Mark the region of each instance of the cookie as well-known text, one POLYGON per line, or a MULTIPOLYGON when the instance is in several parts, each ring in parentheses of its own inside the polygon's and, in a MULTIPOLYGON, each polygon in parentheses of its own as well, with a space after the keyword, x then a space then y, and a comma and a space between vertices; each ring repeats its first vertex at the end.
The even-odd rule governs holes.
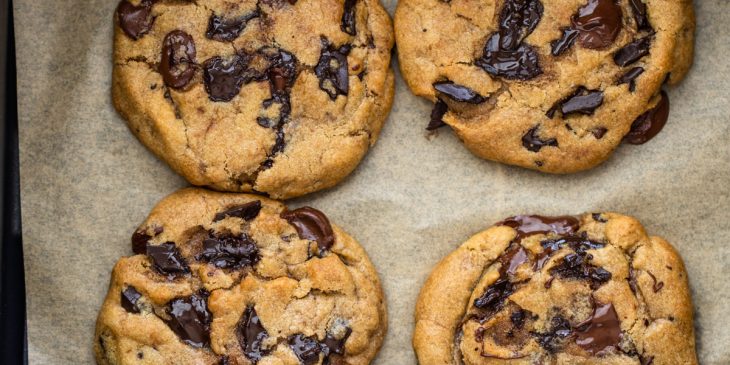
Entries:
POLYGON ((134 256, 121 258, 114 267, 108 293, 97 319, 94 348, 98 364, 181 364, 260 365, 369 364, 381 346, 387 328, 386 311, 379 279, 363 248, 319 211, 308 207, 290 210, 279 202, 252 195, 214 192, 190 188, 175 193, 160 202, 131 238, 134 256))
POLYGON ((648 236, 639 222, 633 218, 613 213, 597 213, 574 217, 517 216, 509 218, 474 236, 439 263, 422 288, 417 304, 413 343, 420 365, 447 364, 472 365, 501 364, 697 364, 692 309, 687 276, 682 260, 672 246, 661 238, 648 236))
POLYGON ((448 125, 474 154, 482 158, 550 173, 569 173, 589 169, 603 162, 623 140, 635 144, 644 143, 656 135, 666 123, 669 112, 668 96, 660 90, 664 84, 674 85, 684 78, 692 62, 695 23, 691 0, 574 0, 564 1, 532 0, 505 0, 484 2, 463 0, 400 0, 395 14, 395 29, 401 71, 412 92, 436 103, 427 130, 448 125))
POLYGON ((224 191, 265 193, 274 198, 290 198, 333 186, 353 171, 377 138, 391 106, 394 89, 394 76, 389 66, 393 37, 390 18, 377 0, 208 0, 192 1, 170 0, 122 0, 116 10, 112 91, 114 105, 139 140, 192 184, 224 191))

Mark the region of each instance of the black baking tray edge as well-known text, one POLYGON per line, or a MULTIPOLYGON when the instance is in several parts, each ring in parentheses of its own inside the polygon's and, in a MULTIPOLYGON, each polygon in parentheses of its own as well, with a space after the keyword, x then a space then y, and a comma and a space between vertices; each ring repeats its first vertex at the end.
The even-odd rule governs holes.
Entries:
POLYGON ((25 299, 24 270, 20 209, 19 168, 17 95, 15 47, 12 0, 0 0, 0 64, 0 117, 3 123, 0 129, 0 163, 2 163, 2 182, 0 227, 2 238, 0 250, 0 364, 27 364, 26 304, 25 299))

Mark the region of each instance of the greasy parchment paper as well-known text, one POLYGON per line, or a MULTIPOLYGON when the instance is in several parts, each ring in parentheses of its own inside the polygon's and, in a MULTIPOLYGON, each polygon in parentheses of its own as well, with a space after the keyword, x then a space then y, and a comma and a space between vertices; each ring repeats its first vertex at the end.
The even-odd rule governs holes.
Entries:
MULTIPOLYGON (((702 364, 729 364, 730 256, 730 115, 730 0, 695 0, 698 27, 695 65, 684 83, 670 91, 671 117, 663 132, 645 146, 622 145, 608 162, 589 172, 566 176, 551 176, 473 158, 448 129, 430 141, 424 132, 432 105, 411 95, 399 77, 394 108, 379 140, 356 172, 334 189, 289 202, 293 205, 309 204, 320 209, 363 244, 377 267, 387 296, 390 329, 376 364, 416 364, 411 345, 414 306, 419 289, 435 263, 469 237, 504 217, 520 213, 563 214, 610 210, 637 216, 650 233, 663 236, 678 248, 687 265, 695 306, 698 350, 702 364)), ((111 269, 118 257, 131 254, 129 237, 157 201, 187 183, 146 150, 132 135, 111 105, 112 17, 117 0, 15 0, 18 65, 22 210, 26 268, 29 353, 31 364, 93 364, 92 345, 95 318, 106 292, 111 269)), ((384 3, 392 14, 397 0, 388 0, 384 3)))

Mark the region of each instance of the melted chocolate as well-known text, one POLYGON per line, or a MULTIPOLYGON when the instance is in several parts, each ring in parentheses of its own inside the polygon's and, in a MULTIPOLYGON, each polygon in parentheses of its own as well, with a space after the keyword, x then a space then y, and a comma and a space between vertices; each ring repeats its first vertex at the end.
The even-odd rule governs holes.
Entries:
POLYGON ((499 225, 505 225, 513 228, 518 232, 512 242, 519 242, 524 238, 532 235, 552 233, 559 235, 563 235, 570 234, 578 230, 579 226, 579 220, 571 216, 564 216, 550 217, 535 215, 520 215, 508 218, 496 224, 499 225))
POLYGON ((183 89, 194 77, 196 68, 195 64, 196 52, 196 48, 192 36, 180 30, 174 30, 166 35, 163 42, 161 61, 159 66, 159 70, 166 85, 175 89, 183 89))
POLYGON ((234 217, 242 219, 246 221, 251 221, 257 217, 262 207, 261 202, 257 200, 240 205, 234 206, 229 208, 224 211, 217 213, 214 218, 213 222, 217 222, 229 217, 234 217))
POLYGON ((635 79, 639 76, 644 72, 644 67, 634 67, 628 71, 619 78, 617 83, 618 85, 625 84, 629 84, 629 91, 634 92, 636 85, 635 79))
POLYGON ((568 278, 588 280, 591 289, 596 290, 602 285, 609 281, 612 276, 610 272, 602 268, 591 265, 589 262, 592 256, 578 251, 576 254, 569 254, 564 257, 561 263, 550 269, 550 274, 563 278, 568 278))
POLYGON ((173 242, 168 242, 158 245, 147 244, 147 254, 152 262, 155 269, 160 273, 172 278, 186 274, 190 272, 190 270, 186 262, 173 242))
POLYGON ((311 365, 318 362, 320 353, 321 351, 320 344, 315 336, 311 337, 307 337, 301 334, 297 334, 289 337, 288 342, 290 347, 302 364, 307 365, 311 365))
POLYGON ((168 325, 178 336, 184 342, 191 346, 199 348, 208 346, 210 341, 210 324, 212 320, 212 316, 207 308, 207 303, 208 293, 202 290, 198 293, 188 297, 172 299, 167 310, 170 319, 166 321, 168 325))
POLYGON ((356 10, 357 0, 345 0, 343 14, 341 20, 341 30, 346 33, 352 35, 356 35, 356 10))
POLYGON ((634 41, 616 51, 613 58, 615 63, 619 66, 624 67, 637 61, 641 58, 649 54, 649 51, 653 35, 652 34, 634 41))
POLYGON ((501 278, 486 288, 485 292, 473 302, 475 307, 484 311, 485 313, 484 317, 491 316, 499 310, 507 299, 514 291, 514 285, 507 279, 501 278))
POLYGON ((538 270, 542 269, 553 253, 566 246, 570 247, 574 251, 583 256, 589 249, 597 249, 605 247, 605 245, 599 242, 591 241, 584 235, 572 235, 555 239, 542 240, 541 245, 543 249, 542 253, 538 255, 533 269, 538 270))
POLYGON ((545 139, 541 139, 538 134, 539 124, 529 130, 523 135, 522 140, 522 145, 530 151, 535 152, 539 152, 543 147, 550 146, 557 147, 558 143, 557 139, 553 138, 545 139))
POLYGON ((560 349, 564 340, 572 335, 572 328, 569 321, 559 315, 552 318, 550 327, 547 333, 533 333, 541 347, 551 353, 554 353, 560 349))
POLYGON ((320 80, 319 85, 321 90, 325 91, 329 96, 332 101, 336 100, 338 95, 342 95, 347 96, 349 91, 349 83, 348 64, 347 57, 351 49, 350 45, 344 45, 338 48, 330 44, 327 40, 323 39, 323 46, 318 63, 315 68, 315 73, 320 80))
POLYGON ((289 52, 279 49, 276 53, 268 57, 270 64, 266 72, 266 78, 269 82, 272 97, 263 102, 263 107, 268 108, 274 104, 279 105, 279 117, 276 122, 272 121, 267 118, 258 118, 259 125, 275 129, 275 143, 271 150, 268 154, 268 158, 261 164, 260 170, 265 170, 273 166, 274 157, 285 149, 286 143, 284 130, 284 126, 289 120, 291 111, 290 90, 297 76, 297 62, 294 56, 289 52))
POLYGON ((521 245, 515 245, 517 246, 509 250, 499 258, 502 265, 500 269, 500 273, 505 273, 511 275, 515 274, 519 266, 529 261, 529 257, 527 253, 521 245))
POLYGON ((579 9, 572 19, 572 27, 580 33, 577 37, 578 43, 585 48, 592 49, 601 49, 610 46, 614 41, 621 30, 622 22, 622 14, 621 7, 617 4, 615 0, 589 0, 588 3, 579 9))
POLYGON ((667 121, 669 113, 669 100, 667 94, 662 90, 659 103, 654 107, 637 118, 632 124, 630 132, 623 139, 629 143, 637 145, 645 143, 657 135, 663 128, 667 121))
POLYGON ((571 27, 561 29, 563 32, 560 38, 551 42, 551 54, 554 56, 559 56, 570 48, 575 42, 579 35, 579 31, 571 27))
POLYGON ((443 120, 443 116, 447 113, 448 109, 448 105, 446 103, 439 99, 435 104, 430 117, 430 121, 426 129, 427 130, 432 131, 442 127, 447 125, 443 120))
POLYGON ((251 266, 257 263, 260 259, 259 251, 255 242, 247 235, 242 233, 240 236, 228 235, 211 235, 203 241, 203 249, 199 259, 210 263, 219 268, 230 268, 237 269, 246 266, 251 266))
POLYGON ((153 0, 142 0, 139 6, 135 6, 127 0, 122 0, 118 5, 116 12, 120 27, 129 37, 135 40, 139 39, 151 29, 155 19, 152 16, 152 10, 153 0))
POLYGON ((582 86, 577 88, 573 94, 556 102, 546 114, 549 118, 553 118, 556 112, 560 111, 564 117, 565 117, 571 114, 577 114, 592 115, 597 108, 603 104, 603 92, 599 90, 589 90, 582 86))
POLYGON ((541 19, 543 11, 542 3, 538 0, 506 0, 500 14, 499 30, 489 37, 484 48, 482 57, 476 60, 475 64, 482 68, 488 73, 496 77, 501 77, 506 79, 529 80, 543 73, 539 63, 538 54, 533 47, 524 43, 524 39, 533 31, 541 19))
POLYGON ((580 329, 575 332, 576 336, 576 344, 588 352, 593 355, 618 347, 621 340, 621 334, 620 321, 612 303, 608 304, 597 304, 591 318, 586 322, 577 326, 580 329))
POLYGON ((210 100, 218 102, 228 102, 238 95, 243 84, 251 80, 246 74, 248 58, 238 55, 234 55, 231 59, 227 61, 218 56, 209 59, 203 64, 204 73, 203 77, 205 88, 209 96, 210 100))
POLYGON ((264 349, 262 344, 269 336, 266 330, 263 326, 253 306, 248 306, 245 311, 236 328, 236 335, 240 346, 245 356, 254 364, 260 360, 269 353, 269 350, 264 349))
POLYGON ((143 296, 132 286, 128 286, 126 289, 122 290, 121 295, 121 305, 127 312, 136 314, 140 313, 140 309, 137 305, 138 300, 143 296))
POLYGON ((300 238, 317 242, 320 252, 327 251, 333 246, 335 239, 333 231, 330 223, 326 216, 320 211, 310 207, 305 207, 281 213, 281 217, 289 222, 296 230, 300 238))
POLYGON ((483 103, 487 99, 465 86, 459 85, 447 80, 448 81, 434 82, 433 87, 440 93, 447 96, 453 100, 459 102, 464 102, 474 104, 478 104, 483 103))
POLYGON ((226 19, 221 16, 215 15, 215 14, 210 17, 208 28, 206 33, 206 37, 213 40, 224 42, 229 42, 235 40, 245 28, 248 22, 249 21, 260 16, 258 10, 240 17, 226 19))

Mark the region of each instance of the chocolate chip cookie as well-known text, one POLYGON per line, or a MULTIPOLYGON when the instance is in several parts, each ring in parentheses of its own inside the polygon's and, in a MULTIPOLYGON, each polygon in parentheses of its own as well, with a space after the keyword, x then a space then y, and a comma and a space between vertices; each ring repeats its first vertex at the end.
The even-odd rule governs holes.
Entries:
POLYGON ((402 73, 412 92, 436 103, 427 130, 449 125, 472 152, 482 158, 550 173, 569 173, 591 168, 604 161, 623 140, 633 144, 644 143, 657 134, 667 121, 669 106, 667 95, 661 90, 664 84, 674 85, 684 78, 692 62, 695 23, 691 0, 648 1, 636 0, 570 0, 566 1, 526 0, 472 1, 461 0, 400 0, 395 14, 395 29, 402 73))
POLYGON ((393 37, 390 18, 377 0, 206 0, 194 1, 172 0, 121 0, 115 14, 114 66, 112 88, 114 104, 133 132, 147 147, 193 184, 226 191, 267 193, 274 198, 288 198, 331 187, 351 172, 375 142, 391 106, 394 88, 393 73, 389 66, 393 37))
POLYGON ((671 245, 659 237, 649 237, 639 222, 633 218, 613 213, 597 213, 574 217, 517 216, 509 218, 474 236, 438 264, 422 289, 418 300, 413 344, 421 365, 449 364, 472 365, 501 364, 697 364, 691 302, 686 272, 682 260, 671 245))
POLYGON ((110 287, 97 320, 94 348, 98 364, 249 364, 272 365, 297 364, 352 365, 369 364, 379 349, 386 331, 386 310, 378 277, 363 248, 319 211, 308 207, 290 210, 278 202, 252 195, 213 192, 192 188, 179 191, 160 202, 131 238, 134 256, 121 258, 113 269, 110 287))

